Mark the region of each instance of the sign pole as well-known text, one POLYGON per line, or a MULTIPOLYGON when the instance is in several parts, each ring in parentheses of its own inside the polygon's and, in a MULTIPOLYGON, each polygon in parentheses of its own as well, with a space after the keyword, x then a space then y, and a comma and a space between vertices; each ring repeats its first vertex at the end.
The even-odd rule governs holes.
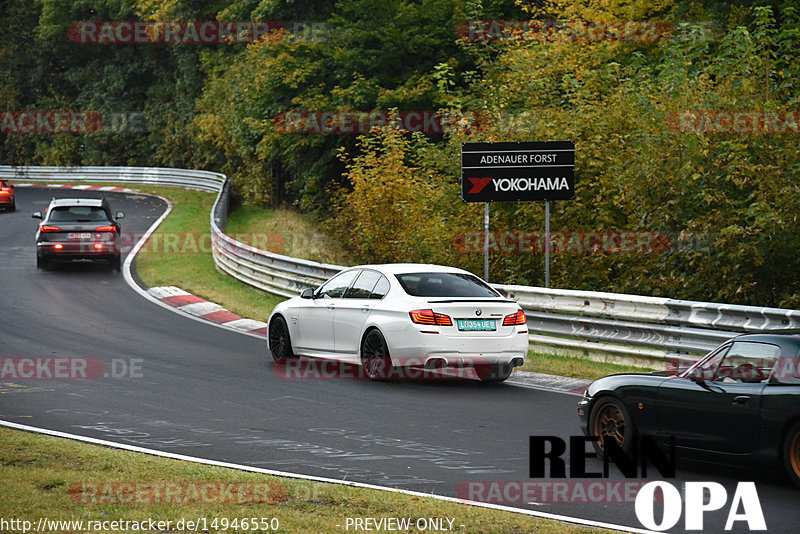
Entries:
POLYGON ((484 279, 488 284, 489 280, 489 202, 485 202, 484 225, 484 279))
POLYGON ((550 276, 550 220, 550 209, 549 200, 545 200, 545 236, 544 240, 545 250, 545 288, 549 288, 550 276))

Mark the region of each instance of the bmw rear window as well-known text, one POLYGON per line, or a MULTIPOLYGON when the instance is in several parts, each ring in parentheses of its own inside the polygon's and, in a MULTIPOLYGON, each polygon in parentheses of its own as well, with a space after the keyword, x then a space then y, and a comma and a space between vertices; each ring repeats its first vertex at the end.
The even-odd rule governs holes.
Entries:
POLYGON ((438 272, 436 273, 411 273, 395 275, 403 289, 411 296, 428 297, 463 297, 494 298, 500 296, 496 291, 474 275, 462 273, 454 273, 438 272))
POLYGON ((51 222, 104 222, 109 220, 108 216, 103 208, 91 206, 60 206, 52 208, 48 221, 51 222))

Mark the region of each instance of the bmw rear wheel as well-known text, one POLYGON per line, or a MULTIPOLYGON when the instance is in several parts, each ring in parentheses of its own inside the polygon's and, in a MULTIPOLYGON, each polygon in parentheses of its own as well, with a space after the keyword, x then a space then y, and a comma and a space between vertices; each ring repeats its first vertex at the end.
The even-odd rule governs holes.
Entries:
POLYGON ((279 315, 274 317, 269 327, 268 338, 269 349, 275 362, 279 363, 283 363, 287 360, 295 357, 292 349, 288 327, 283 317, 279 315))
POLYGON ((513 367, 511 363, 502 363, 498 364, 478 364, 474 367, 477 375, 483 382, 502 382, 509 378, 513 370, 513 367))
POLYGON ((784 440, 783 449, 783 455, 784 463, 788 476, 796 486, 800 486, 800 422, 795 422, 789 429, 784 440))
POLYGON ((609 440, 615 440, 623 451, 630 453, 635 440, 636 430, 626 408, 618 399, 610 397, 606 397, 599 400, 591 411, 589 429, 592 436, 598 436, 599 440, 593 443, 598 453, 604 454, 609 440))
POLYGON ((380 331, 376 329, 372 329, 367 333, 362 342, 361 347, 361 358, 364 371, 367 377, 373 380, 383 380, 387 378, 391 367, 391 360, 389 354, 388 347, 384 338, 380 331))

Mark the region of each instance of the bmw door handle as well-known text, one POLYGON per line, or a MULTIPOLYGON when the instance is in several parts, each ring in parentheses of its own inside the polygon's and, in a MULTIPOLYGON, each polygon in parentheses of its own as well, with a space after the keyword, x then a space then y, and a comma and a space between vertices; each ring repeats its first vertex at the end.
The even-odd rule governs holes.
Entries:
POLYGON ((749 406, 751 397, 750 396, 746 396, 742 395, 744 396, 738 396, 734 397, 732 404, 734 405, 741 406, 749 406))
POLYGON ((363 305, 361 309, 362 309, 362 312, 366 312, 365 313, 370 311, 370 306, 368 305, 363 305))

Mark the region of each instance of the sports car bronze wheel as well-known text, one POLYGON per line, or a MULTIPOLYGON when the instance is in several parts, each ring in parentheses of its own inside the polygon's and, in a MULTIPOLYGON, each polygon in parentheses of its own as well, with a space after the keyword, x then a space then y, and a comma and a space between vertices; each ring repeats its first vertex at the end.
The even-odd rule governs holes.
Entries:
POLYGON ((362 366, 367 377, 373 380, 382 380, 387 378, 391 367, 391 362, 387 345, 383 336, 380 331, 376 329, 372 329, 367 333, 362 342, 361 352, 362 366))
POLYGON ((613 439, 626 452, 630 452, 635 431, 633 424, 625 408, 619 400, 612 398, 600 399, 591 412, 590 427, 592 435, 599 437, 596 447, 600 453, 605 451, 608 440, 613 439))
POLYGON ((800 423, 795 423, 789 430, 784 441, 784 449, 783 453, 784 461, 787 473, 794 484, 800 487, 800 423))

